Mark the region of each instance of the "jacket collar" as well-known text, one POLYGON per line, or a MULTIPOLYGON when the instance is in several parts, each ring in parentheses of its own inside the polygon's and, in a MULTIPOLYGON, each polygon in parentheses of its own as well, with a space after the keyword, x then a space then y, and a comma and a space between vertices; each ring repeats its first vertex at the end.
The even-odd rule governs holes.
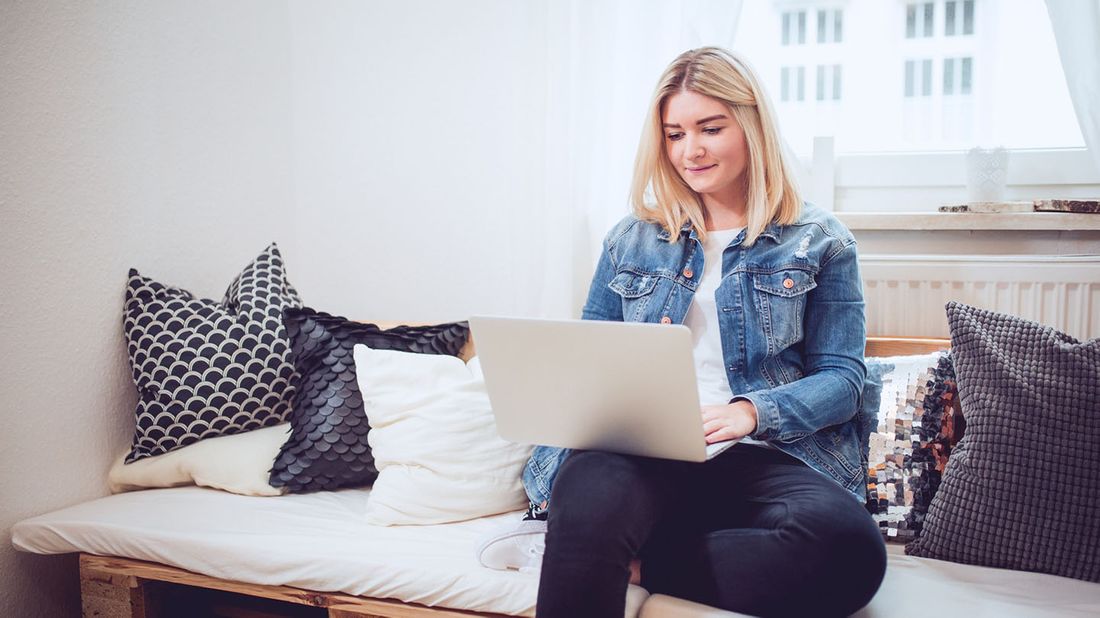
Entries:
MULTIPOLYGON (((760 234, 761 238, 769 238, 773 241, 778 243, 780 239, 781 230, 779 225, 775 221, 771 221, 760 234)), ((697 234, 689 219, 681 227, 681 234, 686 235, 693 240, 697 239, 697 234)), ((657 236, 661 241, 669 242, 671 235, 668 230, 662 227, 658 232, 657 236)))
MULTIPOLYGON (((697 235, 692 225, 690 220, 687 220, 681 227, 680 231, 682 235, 686 235, 692 239, 697 239, 697 235)), ((669 231, 662 226, 657 235, 658 239, 666 242, 670 241, 671 235, 669 231)))

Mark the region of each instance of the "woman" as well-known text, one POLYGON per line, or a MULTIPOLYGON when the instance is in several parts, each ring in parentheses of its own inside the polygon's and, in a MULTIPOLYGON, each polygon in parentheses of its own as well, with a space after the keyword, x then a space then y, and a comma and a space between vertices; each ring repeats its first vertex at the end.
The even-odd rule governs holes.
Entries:
POLYGON ((528 517, 545 516, 547 529, 537 609, 539 616, 622 616, 632 559, 641 558, 641 584, 652 593, 665 593, 752 615, 844 616, 864 606, 876 592, 885 571, 885 550, 877 527, 863 507, 865 479, 861 462, 857 411, 863 383, 864 309, 855 242, 849 231, 828 213, 802 203, 785 160, 773 113, 755 76, 744 63, 722 49, 704 48, 682 53, 663 73, 652 101, 636 159, 632 194, 633 212, 607 234, 582 316, 587 319, 687 324, 692 332, 704 430, 708 443, 739 438, 740 443, 707 463, 690 463, 592 451, 537 448, 524 477, 534 507, 528 517))

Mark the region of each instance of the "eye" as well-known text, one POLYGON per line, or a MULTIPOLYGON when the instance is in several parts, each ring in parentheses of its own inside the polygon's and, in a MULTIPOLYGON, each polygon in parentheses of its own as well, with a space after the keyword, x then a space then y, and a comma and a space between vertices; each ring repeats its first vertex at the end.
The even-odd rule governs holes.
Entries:
POLYGON ((724 127, 708 127, 703 129, 703 133, 710 135, 717 135, 722 131, 724 127))
POLYGON ((666 136, 669 141, 677 141, 683 137, 683 132, 669 132, 666 136))

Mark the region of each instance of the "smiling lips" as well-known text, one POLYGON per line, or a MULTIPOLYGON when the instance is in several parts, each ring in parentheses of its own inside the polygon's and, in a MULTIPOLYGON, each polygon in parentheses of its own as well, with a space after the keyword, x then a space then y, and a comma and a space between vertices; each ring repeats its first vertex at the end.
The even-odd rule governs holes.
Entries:
POLYGON ((693 168, 691 167, 685 168, 688 172, 696 174, 702 173, 710 169, 714 168, 718 164, 713 164, 708 166, 698 167, 693 168))

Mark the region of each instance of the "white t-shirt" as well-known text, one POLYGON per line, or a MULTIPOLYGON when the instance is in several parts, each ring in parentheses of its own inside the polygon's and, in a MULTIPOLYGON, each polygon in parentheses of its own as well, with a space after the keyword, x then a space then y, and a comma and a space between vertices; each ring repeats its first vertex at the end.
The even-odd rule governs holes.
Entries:
MULTIPOLYGON (((704 266, 693 300, 684 322, 692 332, 694 359, 700 403, 704 405, 726 405, 734 396, 730 388, 726 372, 718 319, 715 293, 721 282, 722 253, 743 228, 709 231, 703 244, 704 266)), ((747 437, 742 439, 742 443, 764 445, 768 443, 747 437)))

